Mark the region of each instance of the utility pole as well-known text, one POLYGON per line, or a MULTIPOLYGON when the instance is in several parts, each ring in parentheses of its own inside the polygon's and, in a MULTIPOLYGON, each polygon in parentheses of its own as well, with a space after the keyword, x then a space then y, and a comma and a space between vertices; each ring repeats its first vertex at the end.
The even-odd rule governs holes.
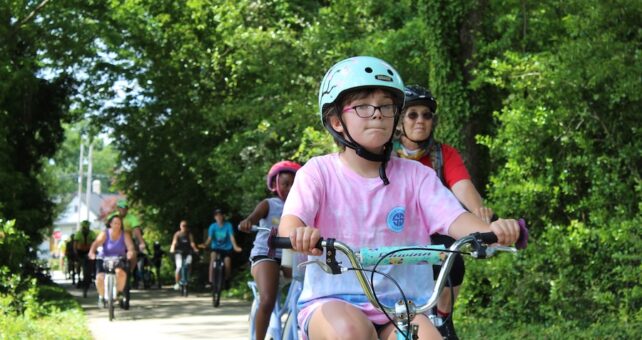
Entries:
POLYGON ((90 220, 90 199, 91 191, 92 171, 92 167, 93 161, 92 163, 93 151, 93 139, 89 144, 89 148, 87 158, 88 163, 86 189, 86 208, 87 206, 86 220, 90 220))
POLYGON ((81 206, 82 185, 83 169, 83 165, 84 145, 82 139, 82 134, 80 137, 80 152, 79 159, 78 180, 78 184, 77 207, 77 221, 76 228, 74 232, 78 231, 80 227, 81 217, 81 210, 80 212, 81 206))

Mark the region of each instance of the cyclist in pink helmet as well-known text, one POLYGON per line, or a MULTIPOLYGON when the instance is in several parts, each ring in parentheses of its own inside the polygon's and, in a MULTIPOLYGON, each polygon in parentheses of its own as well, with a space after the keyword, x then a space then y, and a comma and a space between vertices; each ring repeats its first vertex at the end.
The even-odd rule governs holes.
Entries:
MULTIPOLYGON (((279 280, 279 272, 282 254, 280 249, 271 254, 267 243, 270 233, 266 230, 258 230, 250 256, 250 260, 252 265, 251 272, 259 290, 260 300, 255 322, 255 339, 263 339, 267 331, 271 314, 275 305, 279 280)), ((276 228, 279 224, 283 206, 294 180, 295 174, 301 167, 298 163, 286 160, 278 162, 271 167, 266 177, 267 188, 277 196, 262 200, 250 215, 239 224, 239 229, 246 232, 250 232, 252 225, 258 224, 262 227, 276 228)), ((285 277, 291 277, 291 270, 283 268, 285 277)))

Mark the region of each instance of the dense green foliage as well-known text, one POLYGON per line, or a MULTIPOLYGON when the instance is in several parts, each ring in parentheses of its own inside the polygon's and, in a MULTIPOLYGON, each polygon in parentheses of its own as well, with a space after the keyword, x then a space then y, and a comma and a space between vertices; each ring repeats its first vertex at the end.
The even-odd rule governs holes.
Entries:
POLYGON ((0 339, 90 339, 91 335, 86 325, 86 320, 79 303, 61 287, 49 283, 39 285, 30 303, 39 312, 21 315, 3 314, 0 318, 0 339))
POLYGON ((2 48, 0 52, 0 135, 8 142, 0 143, 0 186, 0 211, 32 238, 51 221, 51 205, 46 199, 41 176, 43 160, 53 156, 62 139, 62 122, 89 115, 93 134, 102 129, 111 133, 120 156, 117 182, 143 213, 151 235, 167 242, 181 217, 190 220, 198 238, 210 220, 213 206, 224 207, 235 222, 250 212, 256 203, 267 195, 263 178, 271 163, 288 157, 304 163, 310 157, 334 150, 331 139, 321 128, 317 112, 317 86, 326 68, 346 56, 365 54, 378 56, 394 64, 407 82, 428 86, 437 97, 440 123, 436 136, 461 150, 475 181, 492 207, 502 216, 526 216, 530 223, 533 240, 529 249, 517 256, 471 266, 458 310, 473 316, 488 312, 525 324, 556 325, 562 315, 578 328, 601 322, 606 314, 610 323, 638 326, 642 323, 640 209, 642 204, 640 116, 642 68, 640 57, 642 2, 638 0, 597 1, 437 0, 398 1, 210 0, 113 0, 80 2, 64 1, 46 3, 27 21, 36 2, 0 4, 2 48), (49 93, 49 101, 28 101, 39 93, 49 93), (48 68, 53 76, 42 76, 48 68))

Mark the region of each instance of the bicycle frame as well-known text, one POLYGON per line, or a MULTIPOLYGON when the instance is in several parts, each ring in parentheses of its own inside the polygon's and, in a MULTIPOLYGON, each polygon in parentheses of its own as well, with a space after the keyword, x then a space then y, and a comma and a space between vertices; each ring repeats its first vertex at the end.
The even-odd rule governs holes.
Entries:
MULTIPOLYGON (((516 248, 500 246, 490 247, 484 245, 497 242, 496 236, 492 233, 475 233, 457 240, 450 248, 445 260, 441 263, 435 260, 443 256, 444 248, 411 246, 407 247, 388 247, 373 249, 362 248, 357 254, 347 245, 334 239, 323 239, 317 244, 317 248, 326 250, 326 261, 308 261, 299 265, 317 264, 326 272, 334 275, 346 272, 350 269, 339 265, 335 257, 335 250, 339 251, 346 255, 361 287, 371 304, 380 311, 392 316, 393 321, 397 328, 397 339, 412 339, 418 332, 417 325, 409 325, 415 315, 425 313, 434 307, 437 303, 455 259, 454 254, 458 252, 465 246, 470 244, 474 250, 469 254, 475 258, 485 258, 493 256, 498 251, 516 252, 516 248), (432 294, 428 301, 421 306, 417 306, 411 301, 399 301, 392 306, 382 304, 377 300, 364 270, 365 266, 373 265, 375 259, 383 259, 375 263, 386 264, 417 263, 441 264, 442 268, 434 286, 432 294), (391 252, 395 252, 396 261, 391 261, 387 263, 383 261, 391 252), (422 248, 423 256, 417 253, 418 248, 422 248), (414 251, 407 251, 410 247, 414 251)), ((290 238, 274 237, 269 240, 271 247, 280 248, 291 248, 290 238)), ((522 219, 519 224, 522 230, 518 246, 525 247, 529 233, 522 219)))
POLYGON ((117 298, 116 270, 117 264, 123 259, 117 256, 115 257, 103 257, 103 266, 105 270, 104 287, 104 292, 107 302, 109 310, 109 319, 111 322, 114 318, 114 303, 117 298))
MULTIPOLYGON (((298 339, 298 327, 296 317, 298 313, 297 302, 303 286, 301 280, 293 279, 290 283, 285 301, 281 304, 282 294, 280 287, 277 292, 276 302, 270 318, 270 322, 266 334, 266 338, 279 339, 298 339), (283 316, 287 316, 285 322, 282 322, 283 316)), ((254 318, 260 297, 256 283, 249 280, 248 285, 252 291, 254 298, 251 311, 249 316, 250 320, 250 338, 255 340, 255 327, 254 318)))

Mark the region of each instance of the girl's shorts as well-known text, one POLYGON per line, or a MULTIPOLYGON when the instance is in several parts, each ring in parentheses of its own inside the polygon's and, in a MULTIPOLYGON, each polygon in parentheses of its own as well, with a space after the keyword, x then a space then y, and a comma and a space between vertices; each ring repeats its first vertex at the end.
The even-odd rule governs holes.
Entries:
POLYGON ((378 333, 383 327, 387 325, 390 321, 383 313, 378 310, 370 303, 358 304, 353 304, 341 299, 331 298, 323 298, 315 301, 301 309, 298 314, 297 319, 304 340, 309 340, 308 332, 309 322, 315 310, 325 303, 332 301, 339 301, 350 304, 355 307, 361 310, 373 324, 377 332, 378 333))
POLYGON ((253 267, 257 264, 264 261, 268 261, 275 262, 280 265, 281 261, 281 259, 279 258, 275 258, 264 255, 259 255, 255 256, 250 259, 251 265, 251 267, 253 267))

